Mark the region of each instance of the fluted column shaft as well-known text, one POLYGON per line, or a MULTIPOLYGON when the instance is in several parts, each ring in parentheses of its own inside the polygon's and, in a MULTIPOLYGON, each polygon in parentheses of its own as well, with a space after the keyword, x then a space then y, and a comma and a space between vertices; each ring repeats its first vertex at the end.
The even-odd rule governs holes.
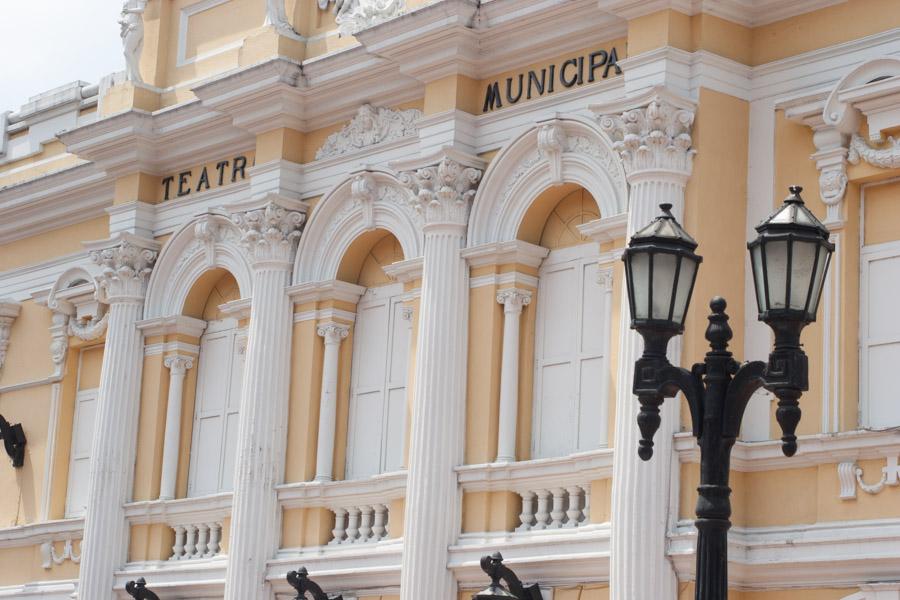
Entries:
MULTIPOLYGON (((640 433, 637 423, 638 402, 632 393, 635 362, 642 353, 643 343, 639 335, 630 328, 630 312, 624 307, 621 313, 618 371, 616 397, 615 450, 613 476, 610 587, 610 600, 674 600, 677 596, 677 579, 666 553, 673 451, 673 435, 679 428, 679 401, 664 402, 661 409, 662 426, 655 437, 654 458, 647 462, 641 461, 637 452, 640 433)), ((681 103, 680 109, 664 98, 654 97, 647 104, 618 115, 602 115, 599 123, 615 142, 614 146, 623 159, 629 186, 628 238, 658 215, 661 203, 670 203, 677 219, 683 216, 685 187, 692 168, 691 129, 694 114, 681 103)), ((673 364, 678 364, 680 357, 680 337, 670 342, 669 355, 673 364)), ((623 286, 622 306, 628 307, 627 292, 623 286)))
POLYGON ((164 500, 174 499, 176 486, 181 432, 181 418, 184 381, 187 370, 193 367, 193 358, 188 356, 174 355, 166 358, 164 364, 170 371, 164 439, 163 455, 159 499, 164 500))
POLYGON ((470 200, 481 173, 475 169, 467 169, 447 158, 438 165, 406 175, 407 183, 417 195, 425 220, 424 266, 416 363, 415 399, 410 445, 400 590, 402 600, 437 599, 449 600, 457 597, 456 580, 447 567, 449 546, 454 542, 460 527, 461 498, 454 469, 463 460, 467 339, 466 319, 468 308, 468 267, 460 252, 463 244, 470 200))
POLYGON ((266 561, 274 556, 280 535, 280 515, 275 487, 283 479, 289 382, 292 304, 286 293, 294 251, 304 217, 302 213, 288 210, 281 206, 282 199, 278 202, 270 201, 261 208, 235 214, 233 220, 242 230, 242 240, 249 252, 254 269, 250 320, 240 408, 228 568, 226 574, 225 600, 240 600, 271 597, 265 579, 266 561))
POLYGON ((340 343, 349 334, 349 327, 334 323, 327 323, 318 327, 317 333, 324 338, 325 347, 322 376, 316 462, 316 481, 332 481, 333 475, 334 445, 337 409, 337 393, 340 343))
POLYGON ((113 574, 126 560, 128 532, 123 506, 131 497, 139 409, 143 351, 142 333, 134 325, 142 318, 145 284, 156 255, 157 244, 150 242, 143 246, 120 240, 115 246, 91 252, 91 258, 104 269, 99 282, 109 302, 109 312, 91 451, 90 479, 79 578, 78 597, 84 600, 109 600, 113 598, 113 574))
POLYGON ((516 439, 518 412, 519 356, 520 318, 523 308, 531 302, 531 293, 525 290, 508 289, 498 292, 496 300, 504 306, 504 326, 501 371, 499 416, 498 433, 497 462, 511 462, 516 460, 516 439))

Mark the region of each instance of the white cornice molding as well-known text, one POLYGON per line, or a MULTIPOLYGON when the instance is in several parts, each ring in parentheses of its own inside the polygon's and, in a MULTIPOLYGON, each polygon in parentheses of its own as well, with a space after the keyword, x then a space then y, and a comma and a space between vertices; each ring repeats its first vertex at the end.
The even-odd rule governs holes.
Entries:
POLYGON ((378 503, 386 504, 392 500, 403 498, 406 490, 407 471, 398 471, 374 476, 366 479, 325 482, 317 481, 284 484, 276 486, 279 502, 283 508, 338 507, 378 503))
POLYGON ((560 457, 524 461, 461 466, 456 468, 459 484, 465 492, 534 490, 549 487, 566 487, 570 485, 582 485, 597 480, 612 478, 613 458, 613 449, 602 449, 560 457))
POLYGON ((494 242, 464 249, 460 255, 467 260, 470 267, 477 267, 494 265, 517 264, 522 264, 533 267, 539 267, 549 252, 547 248, 519 240, 514 240, 505 242, 494 242))
POLYGON ((424 257, 416 257, 407 260, 399 261, 383 267, 383 271, 390 277, 399 282, 404 283, 417 280, 422 278, 424 266, 424 257))
POLYGON ((202 335, 207 326, 207 322, 203 320, 183 315, 174 315, 143 320, 136 323, 136 327, 143 332, 144 336, 154 336, 180 334, 186 335, 191 337, 198 338, 202 335))
POLYGON ((594 220, 577 226, 577 228, 582 235, 600 243, 608 243, 618 239, 626 238, 628 213, 620 213, 620 214, 594 220))
POLYGON ((704 13, 713 15, 749 27, 757 27, 845 2, 848 0, 598 0, 598 7, 624 19, 632 19, 666 9, 674 10, 690 15, 704 13))
POLYGON ((58 540, 68 537, 75 539, 80 538, 84 527, 84 518, 79 518, 49 521, 0 529, 0 548, 8 548, 30 546, 35 546, 44 542, 58 540))
POLYGON ((366 291, 365 287, 338 280, 323 281, 304 283, 287 288, 286 292, 294 304, 302 304, 330 300, 337 300, 356 304, 366 291))
MULTIPOLYGON (((842 521, 755 528, 733 527, 729 533, 729 587, 740 590, 757 590, 777 588, 814 588, 860 586, 868 583, 897 580, 897 565, 900 560, 900 519, 882 519, 876 520, 842 521)), ((669 556, 681 581, 694 580, 696 532, 692 521, 680 521, 669 537, 669 556)))
MULTIPOLYGON (((767 471, 803 468, 841 462, 897 456, 900 452, 900 429, 875 431, 861 430, 831 434, 818 434, 798 437, 798 453, 793 457, 784 457, 781 448, 781 442, 777 440, 761 442, 737 442, 733 448, 731 466, 733 470, 741 472, 767 471)), ((674 435, 674 447, 681 463, 699 463, 699 449, 692 435, 686 432, 674 435)))

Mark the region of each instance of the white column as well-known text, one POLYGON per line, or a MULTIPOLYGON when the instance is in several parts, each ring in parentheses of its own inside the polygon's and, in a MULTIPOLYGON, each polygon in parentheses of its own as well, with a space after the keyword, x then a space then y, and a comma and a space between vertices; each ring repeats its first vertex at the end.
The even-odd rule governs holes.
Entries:
POLYGON ((265 580, 266 561, 274 556, 280 535, 280 516, 275 486, 283 480, 292 328, 292 305, 285 291, 305 214, 305 204, 270 194, 262 200, 231 207, 234 222, 242 229, 242 242, 248 251, 254 270, 251 310, 239 422, 229 554, 225 590, 225 600, 246 600, 250 598, 269 598, 272 592, 265 580))
POLYGON ((349 326, 335 323, 324 323, 317 328, 318 335, 323 337, 325 345, 318 430, 315 481, 333 481, 333 461, 337 406, 337 394, 340 342, 348 336, 349 326))
POLYGON ((519 352, 520 324, 520 317, 524 306, 530 304, 532 296, 530 291, 513 288, 498 291, 496 298, 504 307, 504 328, 502 352, 498 437, 496 462, 512 462, 516 460, 516 435, 518 412, 519 352))
MULTIPOLYGON (((673 434, 679 429, 679 401, 669 399, 661 407, 662 424, 655 437, 654 457, 648 462, 640 461, 637 452, 640 434, 637 424, 638 403, 632 392, 634 362, 642 353, 643 343, 638 334, 631 329, 626 293, 623 289, 620 331, 619 366, 616 399, 615 449, 613 479, 610 585, 610 600, 674 600, 677 595, 677 579, 666 554, 666 537, 669 517, 673 461, 673 434)), ((659 214, 659 203, 671 203, 675 216, 681 220, 684 209, 684 192, 692 167, 693 148, 690 133, 694 116, 692 103, 662 92, 657 92, 622 114, 600 115, 600 126, 614 141, 615 148, 623 159, 629 186, 629 210, 627 232, 629 237, 659 214)), ((675 338, 670 346, 670 359, 677 365, 681 350, 675 338)))
POLYGON ((92 444, 88 505, 86 511, 78 591, 78 597, 84 600, 109 600, 113 598, 113 574, 126 560, 128 532, 123 506, 131 497, 143 360, 143 336, 135 325, 142 315, 146 282, 157 255, 158 243, 127 234, 120 234, 112 240, 87 244, 92 260, 101 267, 100 288, 109 303, 109 313, 95 420, 95 434, 92 444))
POLYGON ((175 498, 176 483, 181 431, 181 417, 184 381, 187 370, 193 367, 193 357, 180 355, 172 355, 165 358, 164 364, 170 371, 163 453, 159 499, 164 500, 170 500, 175 498))
POLYGON ((402 174, 402 179, 415 193, 425 222, 424 266, 416 363, 416 383, 410 446, 400 590, 402 600, 456 598, 456 580, 447 567, 449 547, 455 540, 460 528, 461 498, 454 469, 463 460, 467 353, 468 267, 459 253, 464 242, 469 206, 482 172, 444 157, 437 165, 402 174))

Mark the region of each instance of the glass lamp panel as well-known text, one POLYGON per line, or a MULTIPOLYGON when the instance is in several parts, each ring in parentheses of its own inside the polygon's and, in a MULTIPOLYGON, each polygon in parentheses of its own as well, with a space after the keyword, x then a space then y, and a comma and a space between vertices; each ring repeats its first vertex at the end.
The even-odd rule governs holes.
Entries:
POLYGON ((762 245, 759 244, 751 248, 751 258, 755 289, 758 305, 759 312, 763 312, 766 310, 765 293, 765 283, 763 277, 762 245))
POLYGON ((650 285, 649 276, 649 254, 645 252, 637 252, 632 254, 630 258, 631 274, 631 284, 634 301, 634 310, 633 319, 649 319, 649 289, 650 285))
POLYGON ((819 245, 816 241, 806 241, 794 240, 791 268, 790 310, 806 310, 811 281, 816 267, 816 250, 819 245))
POLYGON ((685 314, 689 304, 693 281, 697 270, 697 263, 686 258, 681 258, 681 268, 675 296, 675 305, 673 315, 673 321, 680 325, 684 323, 685 314))
POLYGON ((678 262, 678 258, 675 254, 663 253, 655 253, 653 257, 652 306, 652 319, 668 320, 674 291, 676 269, 678 262))
POLYGON ((810 297, 810 305, 807 310, 807 316, 811 319, 815 318, 825 277, 827 265, 830 258, 830 254, 824 247, 820 249, 818 259, 816 263, 812 293, 810 297))
POLYGON ((786 290, 788 278, 788 241, 769 241, 765 243, 765 263, 767 279, 769 304, 768 309, 786 309, 786 290))

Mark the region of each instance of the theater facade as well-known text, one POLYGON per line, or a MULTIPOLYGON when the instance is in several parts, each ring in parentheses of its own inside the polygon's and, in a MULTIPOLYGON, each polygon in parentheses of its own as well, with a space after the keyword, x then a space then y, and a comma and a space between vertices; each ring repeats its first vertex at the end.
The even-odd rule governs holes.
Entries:
POLYGON ((127 599, 126 583, 143 577, 160 599, 293 599, 286 574, 303 566, 326 592, 360 600, 466 599, 489 583, 478 559, 494 552, 548 600, 684 600, 693 597, 699 455, 686 404, 666 401, 652 461, 640 461, 632 381, 642 342, 630 325, 621 256, 629 238, 669 203, 703 257, 684 331, 670 358, 688 367, 704 355, 709 298, 725 296, 735 358, 764 361, 772 345, 770 329, 760 323, 746 243, 796 183, 808 207, 828 226, 835 249, 816 321, 803 332, 810 373, 795 457, 783 456, 772 395, 759 391, 750 402, 731 463, 730 598, 741 600, 900 600, 900 402, 895 379, 900 361, 900 70, 900 10, 891 0, 127 0, 121 12, 126 71, 40 93, 0 116, 0 424, 7 453, 0 453, 0 598, 127 599))

